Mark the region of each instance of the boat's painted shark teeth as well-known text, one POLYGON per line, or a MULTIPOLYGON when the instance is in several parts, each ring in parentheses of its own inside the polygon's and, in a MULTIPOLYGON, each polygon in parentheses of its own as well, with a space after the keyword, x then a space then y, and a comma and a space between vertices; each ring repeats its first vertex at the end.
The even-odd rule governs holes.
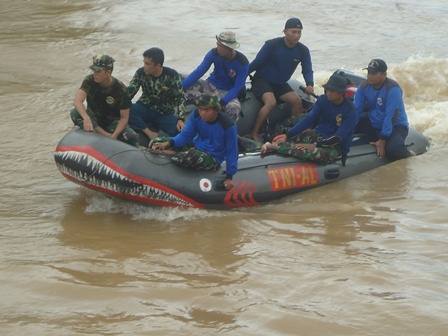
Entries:
POLYGON ((85 153, 76 151, 56 151, 54 155, 57 166, 61 173, 81 183, 94 189, 100 189, 104 191, 108 191, 113 194, 118 194, 125 198, 144 200, 149 203, 166 203, 174 206, 189 207, 193 207, 197 206, 171 193, 151 185, 151 181, 144 183, 137 181, 125 176, 104 163, 98 160, 94 157, 85 153))

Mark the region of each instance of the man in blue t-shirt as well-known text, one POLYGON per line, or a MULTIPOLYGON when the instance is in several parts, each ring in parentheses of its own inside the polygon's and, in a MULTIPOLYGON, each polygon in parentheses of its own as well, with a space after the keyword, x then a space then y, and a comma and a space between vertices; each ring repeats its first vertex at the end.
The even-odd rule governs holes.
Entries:
POLYGON ((301 22, 298 18, 292 18, 286 21, 284 32, 284 37, 279 37, 266 41, 254 60, 249 64, 249 74, 255 71, 252 83, 252 90, 255 96, 260 99, 264 104, 259 112, 251 133, 254 139, 258 139, 258 133, 276 104, 278 100, 288 103, 291 107, 292 115, 297 115, 303 112, 302 102, 300 98, 287 82, 288 82, 295 71, 299 63, 301 63, 303 76, 306 84, 306 94, 314 94, 314 83, 312 65, 309 49, 303 44, 299 42, 302 32, 303 26, 301 22))
POLYGON ((236 122, 239 116, 241 109, 241 105, 238 96, 240 92, 244 92, 246 79, 248 75, 248 71, 249 63, 247 58, 240 52, 236 50, 239 46, 234 32, 230 31, 226 31, 216 36, 216 41, 217 47, 212 49, 207 53, 199 66, 189 75, 183 80, 182 84, 185 90, 185 94, 187 101, 192 101, 204 93, 214 95, 220 97, 219 104, 220 108, 236 122), (214 67, 212 72, 206 80, 199 79, 208 71, 212 64, 214 67))
POLYGON ((397 160, 410 157, 416 154, 406 148, 405 142, 409 129, 409 125, 403 99, 403 94, 402 90, 397 82, 387 77, 387 65, 385 61, 381 59, 372 59, 367 68, 363 69, 368 71, 367 80, 360 85, 356 92, 354 102, 358 112, 358 124, 355 130, 356 133, 366 133, 370 137, 371 143, 376 147, 377 155, 381 158, 385 156, 392 160, 397 160))
POLYGON ((342 163, 345 164, 345 160, 350 149, 352 141, 353 133, 357 118, 356 109, 352 101, 345 97, 347 82, 345 78, 337 74, 333 74, 330 78, 327 83, 323 85, 326 94, 319 96, 310 112, 285 134, 276 137, 276 141, 273 143, 266 142, 262 147, 262 155, 272 150, 282 154, 295 157, 302 160, 315 162, 322 164, 327 164, 342 155, 342 163), (318 125, 312 130, 313 125, 318 125))

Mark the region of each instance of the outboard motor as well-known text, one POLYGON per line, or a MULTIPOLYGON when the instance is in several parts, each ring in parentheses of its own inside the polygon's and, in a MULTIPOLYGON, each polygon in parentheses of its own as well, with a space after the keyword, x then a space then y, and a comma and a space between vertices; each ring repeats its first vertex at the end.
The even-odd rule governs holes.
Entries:
POLYGON ((345 96, 353 100, 358 86, 367 78, 363 76, 350 71, 339 69, 332 74, 337 74, 347 79, 347 92, 345 96))

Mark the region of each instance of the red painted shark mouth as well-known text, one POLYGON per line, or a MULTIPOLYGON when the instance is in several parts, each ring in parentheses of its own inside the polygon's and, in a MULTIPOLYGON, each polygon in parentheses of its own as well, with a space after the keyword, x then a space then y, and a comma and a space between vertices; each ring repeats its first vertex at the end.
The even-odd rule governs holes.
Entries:
POLYGON ((98 152, 91 147, 75 146, 58 146, 54 154, 56 164, 60 172, 68 179, 91 189, 103 192, 110 195, 134 201, 165 206, 204 208, 204 205, 193 200, 169 188, 154 181, 129 173, 111 160, 98 152))

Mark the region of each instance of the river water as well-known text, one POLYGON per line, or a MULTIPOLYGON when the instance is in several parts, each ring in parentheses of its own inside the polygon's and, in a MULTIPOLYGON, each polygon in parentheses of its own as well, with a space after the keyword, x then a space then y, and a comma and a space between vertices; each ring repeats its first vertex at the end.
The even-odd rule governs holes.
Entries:
POLYGON ((2 0, 0 4, 0 107, 1 111, 0 216, 0 335, 340 335, 446 335, 448 331, 448 214, 447 138, 448 115, 448 6, 445 0, 422 0, 361 2, 317 0, 310 3, 268 0, 214 1, 97 0, 89 1, 47 0, 2 0), (165 209, 139 206, 102 196, 65 180, 57 170, 52 156, 57 142, 71 127, 68 109, 95 53, 108 53, 116 59, 114 75, 127 84, 142 61, 141 52, 152 46, 160 46, 166 53, 166 65, 188 74, 215 43, 214 36, 223 30, 234 29, 242 51, 251 61, 267 38, 281 36, 284 23, 291 16, 300 16, 304 25, 302 41, 311 49, 318 94, 329 75, 340 67, 360 73, 372 57, 381 57, 389 63, 389 75, 402 85, 411 125, 429 137, 432 149, 422 156, 401 161, 355 177, 256 208, 231 211, 165 209))

